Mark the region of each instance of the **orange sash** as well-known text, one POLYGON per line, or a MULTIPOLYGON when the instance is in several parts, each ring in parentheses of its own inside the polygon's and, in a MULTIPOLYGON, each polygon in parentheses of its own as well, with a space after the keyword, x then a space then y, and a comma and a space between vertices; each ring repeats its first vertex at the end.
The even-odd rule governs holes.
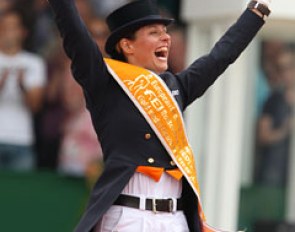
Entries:
POLYGON ((203 224, 203 232, 221 232, 208 226, 205 221, 205 218, 200 201, 200 190, 198 182, 193 152, 188 142, 183 121, 182 115, 177 103, 166 85, 159 76, 148 70, 129 64, 110 59, 105 59, 110 73, 115 79, 132 101, 144 117, 156 134, 165 148, 192 188, 199 200, 198 210, 203 224))

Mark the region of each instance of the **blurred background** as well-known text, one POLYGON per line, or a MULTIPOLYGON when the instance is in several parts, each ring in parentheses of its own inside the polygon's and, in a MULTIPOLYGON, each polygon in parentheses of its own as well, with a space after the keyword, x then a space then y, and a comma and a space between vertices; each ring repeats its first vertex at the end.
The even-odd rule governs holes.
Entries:
MULTIPOLYGON (((82 91, 72 78, 70 71, 70 63, 63 51, 60 37, 54 22, 54 16, 45 0, 0 0, 0 231, 7 232, 27 231, 34 232, 72 232, 84 209, 91 189, 103 169, 101 147, 92 128, 89 114, 86 110, 82 91), (11 9, 18 14, 6 14, 11 9)), ((235 64, 230 67, 207 93, 190 107, 185 114, 185 118, 192 147, 195 153, 201 188, 202 203, 210 225, 230 231, 245 229, 250 232, 295 232, 295 123, 293 115, 295 100, 295 3, 285 0, 272 3, 273 13, 265 26, 235 64)), ((195 59, 209 52, 214 44, 245 9, 247 0, 154 0, 160 7, 162 14, 176 19, 176 23, 169 28, 172 39, 169 69, 175 73, 179 72, 195 59)), ((77 8, 89 31, 105 55, 103 47, 108 34, 104 19, 112 11, 130 0, 75 0, 77 8)))

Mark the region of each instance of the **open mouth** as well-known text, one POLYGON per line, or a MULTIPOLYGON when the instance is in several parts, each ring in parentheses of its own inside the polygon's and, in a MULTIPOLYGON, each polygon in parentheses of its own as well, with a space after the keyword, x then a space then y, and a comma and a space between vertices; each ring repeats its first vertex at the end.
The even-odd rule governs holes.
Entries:
POLYGON ((159 59, 165 61, 167 61, 168 55, 168 49, 167 47, 163 47, 155 51, 155 56, 159 59))

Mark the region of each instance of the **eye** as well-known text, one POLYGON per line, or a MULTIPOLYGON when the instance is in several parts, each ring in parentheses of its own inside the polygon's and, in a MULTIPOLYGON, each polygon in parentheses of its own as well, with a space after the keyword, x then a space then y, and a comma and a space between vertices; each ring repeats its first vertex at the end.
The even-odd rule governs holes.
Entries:
POLYGON ((157 35, 158 33, 158 31, 157 30, 153 30, 148 33, 151 35, 157 35))

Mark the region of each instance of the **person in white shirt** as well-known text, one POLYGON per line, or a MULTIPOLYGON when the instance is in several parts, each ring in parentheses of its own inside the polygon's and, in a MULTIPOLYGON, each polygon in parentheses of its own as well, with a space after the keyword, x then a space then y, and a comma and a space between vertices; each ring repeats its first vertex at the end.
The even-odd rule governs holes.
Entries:
POLYGON ((16 10, 10 10, 2 14, 0 18, 0 169, 21 170, 32 170, 34 166, 35 161, 34 153, 32 147, 34 142, 33 121, 33 114, 38 111, 41 105, 44 86, 46 81, 45 70, 45 66, 43 60, 39 57, 23 50, 23 42, 27 36, 27 31, 23 23, 21 15, 16 10))

